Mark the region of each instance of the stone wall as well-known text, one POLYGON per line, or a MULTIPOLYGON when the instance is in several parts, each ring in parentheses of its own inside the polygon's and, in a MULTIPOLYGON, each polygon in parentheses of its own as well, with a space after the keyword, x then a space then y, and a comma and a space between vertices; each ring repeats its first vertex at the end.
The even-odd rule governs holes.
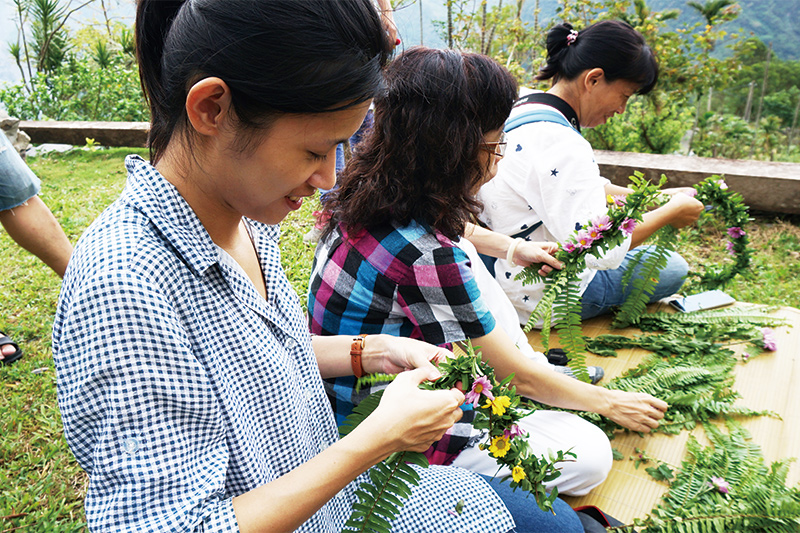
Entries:
POLYGON ((9 116, 4 110, 0 109, 0 129, 8 138, 23 158, 30 144, 30 137, 23 131, 19 129, 20 121, 19 119, 9 116))
MULTIPOLYGON (((629 176, 636 170, 643 172, 649 179, 657 181, 662 174, 667 175, 669 187, 690 186, 715 173, 723 176, 731 188, 742 194, 745 202, 754 209, 775 213, 800 214, 800 163, 780 163, 695 157, 617 152, 596 151, 595 155, 602 174, 618 185, 627 185, 629 176)), ((101 146, 145 146, 149 127, 147 122, 46 122, 22 121, 21 126, 31 137, 33 143, 63 143, 83 146, 89 137, 101 146)))
POLYGON ((628 183, 628 178, 635 171, 639 171, 652 181, 658 181, 662 174, 666 175, 669 187, 691 186, 711 175, 722 175, 729 186, 743 196, 745 203, 753 209, 775 213, 800 214, 800 163, 783 163, 763 161, 739 160, 690 156, 664 155, 601 151, 597 150, 594 155, 602 174, 617 185, 624 186, 628 183))

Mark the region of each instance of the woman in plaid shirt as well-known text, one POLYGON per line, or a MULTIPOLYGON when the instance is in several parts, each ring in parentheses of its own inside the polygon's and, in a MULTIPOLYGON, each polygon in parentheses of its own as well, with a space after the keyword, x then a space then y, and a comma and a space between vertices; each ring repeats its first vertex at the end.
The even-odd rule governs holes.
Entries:
MULTIPOLYGON (((657 426, 667 405, 651 395, 610 390, 576 381, 526 357, 497 322, 475 282, 475 269, 486 269, 480 261, 471 261, 476 248, 460 237, 480 207, 474 196, 479 187, 494 176, 504 148, 501 138, 503 124, 516 98, 516 84, 510 74, 489 57, 416 47, 403 53, 387 67, 388 92, 375 100, 375 125, 339 178, 340 187, 326 202, 332 216, 317 250, 309 288, 308 307, 311 333, 322 335, 387 333, 440 345, 471 340, 501 378, 514 373, 517 391, 539 402, 557 407, 597 412, 634 431, 648 431, 657 426)), ((562 494, 583 495, 603 481, 611 468, 610 442, 596 426, 570 413, 539 410, 521 421, 534 450, 546 455, 548 448, 575 451, 578 460, 562 466, 561 476, 547 485, 562 494)), ((427 453, 433 462, 458 465, 488 476, 496 474, 497 464, 487 451, 476 447, 468 411, 463 420, 427 453)), ((337 378, 326 385, 339 417, 362 398, 353 392, 353 378, 337 378)))

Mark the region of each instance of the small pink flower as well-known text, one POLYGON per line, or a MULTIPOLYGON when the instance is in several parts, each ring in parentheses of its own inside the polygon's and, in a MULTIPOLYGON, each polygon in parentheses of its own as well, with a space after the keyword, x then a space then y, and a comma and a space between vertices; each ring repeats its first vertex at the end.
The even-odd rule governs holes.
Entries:
POLYGON ((721 190, 725 190, 728 189, 728 185, 726 183, 723 179, 721 179, 718 181, 718 185, 721 190))
POLYGON ((625 195, 614 195, 612 198, 615 205, 619 207, 621 207, 625 205, 627 200, 627 196, 625 195))
POLYGON ((577 235, 576 239, 577 241, 577 245, 581 250, 589 248, 595 239, 590 236, 586 230, 580 230, 577 235))
POLYGON ((509 429, 505 429, 503 434, 504 438, 509 439, 509 440, 513 438, 521 436, 525 436, 525 434, 518 425, 514 424, 509 429))
POLYGON ((732 238, 738 238, 742 237, 746 234, 744 230, 740 227, 731 227, 727 229, 727 231, 728 235, 732 238))
POLYGON ((729 492, 730 484, 722 478, 713 476, 708 484, 709 487, 713 488, 722 494, 728 494, 729 492))
POLYGON ((492 385, 486 376, 481 376, 475 380, 470 391, 465 394, 465 403, 471 403, 474 409, 479 406, 481 394, 489 400, 495 400, 491 393, 492 385))
POLYGON ((572 253, 578 249, 575 243, 571 242, 566 242, 562 244, 562 248, 565 252, 570 253, 572 253))
POLYGON ((726 244, 726 248, 730 255, 736 255, 734 249, 734 245, 732 242, 728 241, 726 244))
POLYGON ((600 230, 595 226, 591 226, 591 227, 587 229, 587 233, 592 240, 594 241, 598 240, 602 238, 602 231, 600 230))
POLYGON ((752 355, 748 352, 744 352, 742 355, 742 360, 745 362, 747 362, 751 356, 752 355))
POLYGON ((776 339, 774 335, 774 331, 769 328, 762 328, 763 341, 764 349, 768 351, 777 351, 777 344, 776 339))
POLYGON ((600 232, 608 231, 612 227, 611 222, 609 216, 604 214, 604 215, 599 216, 592 220, 593 225, 596 230, 600 232))
POLYGON ((620 229, 626 237, 632 234, 637 224, 635 220, 630 218, 626 218, 620 226, 620 229))

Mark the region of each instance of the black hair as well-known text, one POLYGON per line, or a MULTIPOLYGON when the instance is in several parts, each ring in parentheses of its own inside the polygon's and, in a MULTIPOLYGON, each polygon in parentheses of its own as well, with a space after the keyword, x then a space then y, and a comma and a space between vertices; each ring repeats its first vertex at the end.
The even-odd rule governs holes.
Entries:
POLYGON ((340 222, 349 230, 366 229, 392 221, 405 225, 413 220, 428 225, 453 240, 462 234, 466 223, 477 214, 481 206, 473 195, 486 176, 487 166, 485 135, 502 127, 517 97, 517 84, 509 72, 491 58, 479 54, 415 47, 399 55, 386 69, 387 92, 375 100, 374 128, 359 145, 339 178, 339 188, 329 196, 325 206, 333 213, 326 235, 340 222))
POLYGON ((266 129, 279 113, 310 113, 332 111, 370 100, 381 88, 382 72, 392 48, 371 0, 332 1, 328 0, 138 0, 136 23, 136 45, 142 86, 151 109, 150 150, 152 163, 158 162, 174 133, 187 133, 185 98, 192 84, 206 77, 220 77, 231 89, 233 111, 240 127, 251 129, 266 129))
POLYGON ((658 65, 654 55, 641 34, 628 24, 622 21, 608 20, 596 23, 575 34, 572 26, 568 23, 560 23, 549 30, 546 40, 547 56, 547 64, 540 69, 536 79, 543 80, 553 78, 555 83, 561 79, 574 80, 581 72, 595 68, 602 68, 607 81, 612 82, 620 79, 639 84, 638 94, 646 94, 652 90, 658 80, 658 65))

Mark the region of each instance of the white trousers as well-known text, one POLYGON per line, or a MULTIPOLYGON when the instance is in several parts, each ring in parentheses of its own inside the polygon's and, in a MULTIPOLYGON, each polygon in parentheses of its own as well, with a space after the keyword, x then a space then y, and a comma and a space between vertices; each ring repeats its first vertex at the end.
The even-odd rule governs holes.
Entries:
MULTIPOLYGON (((559 495, 581 496, 586 494, 605 480, 609 473, 613 462, 610 442, 601 429, 591 423, 571 413, 539 410, 519 421, 519 426, 529 435, 528 440, 533 452, 540 456, 548 457, 548 449, 555 451, 573 451, 577 456, 576 460, 557 464, 562 473, 558 478, 545 484, 549 491, 558 486, 559 495)), ((462 451, 455 460, 453 465, 488 476, 497 476, 501 477, 512 474, 506 466, 498 470, 498 465, 487 449, 480 450, 477 444, 462 451)))
MULTIPOLYGON (((549 490, 557 486, 560 494, 579 496, 584 495, 604 481, 610 471, 613 461, 610 443, 604 432, 591 423, 571 413, 539 410, 520 421, 520 427, 529 434, 528 440, 535 454, 546 457, 549 450, 573 451, 578 457, 573 461, 560 463, 561 476, 545 485, 549 490)), ((495 279, 485 267, 472 243, 462 238, 458 244, 471 260, 476 281, 481 292, 481 297, 492 312, 497 324, 503 329, 526 357, 552 368, 544 354, 537 352, 531 347, 525 334, 520 327, 516 310, 495 279)), ((461 451, 453 464, 460 467, 488 476, 500 476, 511 475, 507 467, 498 471, 498 465, 487 449, 482 451, 476 446, 461 451)))

